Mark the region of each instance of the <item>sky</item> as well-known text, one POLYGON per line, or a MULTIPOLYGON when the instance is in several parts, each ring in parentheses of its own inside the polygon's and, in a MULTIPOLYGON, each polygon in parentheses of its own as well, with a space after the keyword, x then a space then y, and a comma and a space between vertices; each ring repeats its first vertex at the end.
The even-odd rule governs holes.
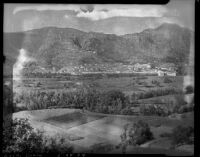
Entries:
POLYGON ((18 32, 30 30, 45 27, 52 26, 64 28, 73 28, 87 32, 101 32, 107 34, 113 34, 120 35, 140 32, 148 28, 153 28, 157 27, 163 23, 174 23, 184 27, 191 28, 189 29, 194 30, 194 0, 171 0, 168 4, 164 5, 137 5, 131 4, 127 5, 111 4, 106 4, 102 5, 96 4, 88 4, 90 5, 82 4, 22 4, 13 4, 15 3, 4 4, 4 32, 18 32))

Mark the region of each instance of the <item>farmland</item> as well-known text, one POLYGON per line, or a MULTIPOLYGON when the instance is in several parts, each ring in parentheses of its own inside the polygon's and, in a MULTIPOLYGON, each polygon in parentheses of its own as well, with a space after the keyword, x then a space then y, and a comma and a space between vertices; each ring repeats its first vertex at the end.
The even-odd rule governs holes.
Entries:
MULTIPOLYGON (((163 142, 161 137, 160 139, 160 134, 168 132, 169 134, 174 126, 183 124, 188 126, 193 125, 193 114, 186 115, 188 118, 183 118, 178 120, 174 119, 160 117, 148 116, 126 116, 116 115, 96 114, 89 112, 83 113, 79 110, 69 109, 54 109, 50 110, 25 111, 19 112, 14 114, 14 117, 29 117, 30 121, 34 128, 41 129, 45 130, 46 135, 52 136, 56 136, 58 134, 65 137, 66 139, 76 147, 76 152, 82 151, 88 152, 94 144, 102 143, 115 145, 119 144, 120 140, 120 135, 122 131, 124 124, 137 121, 142 120, 146 121, 150 126, 155 138, 149 146, 149 148, 155 148, 159 141, 163 142)), ((164 145, 159 147, 161 148, 160 153, 167 151, 167 147, 170 147, 170 142, 167 144, 163 144, 164 145)), ((115 150, 119 152, 120 154, 120 150, 115 150)), ((141 145, 141 149, 143 148, 141 145)))
MULTIPOLYGON (((137 148, 131 149, 127 147, 127 153, 141 152, 140 148, 148 152, 148 149, 155 149, 155 152, 159 152, 168 154, 167 150, 172 149, 171 140, 165 137, 161 137, 162 134, 168 133, 172 133, 172 130, 179 125, 189 126, 193 126, 194 119, 192 109, 180 111, 175 108, 180 108, 180 103, 184 104, 184 96, 193 97, 194 94, 185 94, 183 91, 183 76, 178 76, 174 77, 164 76, 163 77, 142 75, 142 76, 105 76, 86 76, 74 76, 63 78, 23 78, 19 84, 15 79, 13 83, 14 91, 14 101, 17 109, 13 117, 23 118, 27 117, 33 127, 40 130, 44 130, 46 135, 51 137, 55 136, 59 136, 63 137, 73 145, 76 152, 90 152, 95 147, 100 147, 99 145, 103 145, 115 147, 120 144, 120 136, 123 130, 124 125, 142 120, 148 123, 153 134, 154 138, 150 143, 151 144, 145 143, 137 148), (141 107, 147 104, 158 104, 165 107, 164 109, 153 112, 147 112, 141 107), (112 100, 109 98, 113 93, 109 91, 120 91, 123 93, 117 92, 113 94, 117 94, 121 100, 112 100), (77 106, 84 105, 84 110, 76 109, 69 109, 70 104, 77 106), (83 92, 89 90, 94 90, 99 92, 85 93, 83 92), (130 110, 137 110, 138 114, 130 110), (20 111, 22 110, 31 110, 29 111, 20 111), (165 110, 169 110, 165 114, 165 110), (117 106, 111 106, 117 104, 117 106)), ((121 153, 120 149, 113 148, 112 150, 107 150, 106 153, 121 153)), ((180 154, 185 151, 175 150, 174 154, 180 154)), ((192 149, 190 146, 188 153, 192 153, 192 149)))
POLYGON ((94 88, 98 90, 102 90, 107 91, 114 89, 122 90, 124 92, 128 94, 132 92, 149 91, 147 90, 154 89, 163 88, 163 89, 167 87, 174 87, 180 89, 184 88, 183 87, 183 77, 181 76, 171 77, 167 76, 163 77, 155 76, 123 76, 123 77, 119 75, 118 77, 104 76, 97 76, 93 75, 95 76, 89 76, 83 77, 75 76, 60 78, 23 78, 21 84, 15 83, 15 80, 13 83, 18 89, 33 90, 66 90, 78 88, 94 88), (168 77, 173 81, 169 83, 164 83, 164 79, 166 77, 168 77), (155 83, 151 81, 155 81, 160 83, 155 83))

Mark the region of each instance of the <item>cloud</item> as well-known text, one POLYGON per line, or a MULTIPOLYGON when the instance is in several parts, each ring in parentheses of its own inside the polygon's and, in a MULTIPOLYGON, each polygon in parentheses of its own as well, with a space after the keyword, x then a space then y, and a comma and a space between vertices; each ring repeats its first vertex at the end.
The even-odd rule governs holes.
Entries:
MULTIPOLYGON (((15 14, 19 12, 28 10, 45 11, 49 10, 58 11, 62 11, 64 10, 69 11, 73 11, 75 12, 75 16, 80 18, 80 17, 89 19, 93 21, 94 21, 111 18, 114 17, 161 17, 170 16, 171 12, 164 6, 158 5, 90 5, 74 5, 76 4, 70 5, 53 5, 49 4, 51 5, 34 5, 18 6, 13 10, 13 14, 15 14)), ((63 18, 69 18, 69 14, 65 14, 63 18)), ((31 25, 31 21, 30 20, 30 24, 25 24, 27 25, 31 25)), ((175 12, 173 12, 174 16, 175 12)))
POLYGON ((68 10, 76 11, 76 12, 80 11, 80 6, 78 5, 30 5, 28 6, 20 6, 16 7, 13 11, 13 14, 16 14, 17 12, 29 10, 44 11, 51 10, 55 11, 68 10))
POLYGON ((79 12, 77 15, 77 17, 82 17, 87 18, 94 21, 97 20, 105 19, 113 17, 162 17, 167 13, 167 9, 165 7, 159 6, 153 6, 151 5, 145 6, 133 5, 135 6, 125 8, 119 7, 121 8, 111 8, 109 7, 101 8, 101 10, 97 10, 96 8, 91 12, 79 12))

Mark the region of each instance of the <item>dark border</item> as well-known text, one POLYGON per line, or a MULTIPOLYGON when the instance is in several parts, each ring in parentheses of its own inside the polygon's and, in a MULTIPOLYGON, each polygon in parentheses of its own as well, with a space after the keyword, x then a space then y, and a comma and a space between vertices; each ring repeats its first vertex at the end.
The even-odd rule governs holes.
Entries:
MULTIPOLYGON (((199 0, 195 0, 195 107, 194 112, 195 118, 194 123, 195 121, 195 152, 194 156, 200 156, 200 130, 198 126, 199 124, 199 117, 198 117, 200 113, 200 105, 198 97, 198 93, 200 93, 198 87, 199 87, 198 84, 199 83, 198 78, 198 73, 199 75, 198 68, 198 54, 199 46, 198 41, 200 40, 199 37, 199 16, 198 18, 199 12, 199 0)), ((146 1, 139 0, 127 1, 123 0, 123 3, 122 1, 106 0, 71 0, 63 1, 57 0, 56 2, 47 2, 52 4, 58 3, 67 4, 67 3, 80 4, 88 4, 92 3, 101 4, 165 4, 169 2, 169 0, 144 0, 146 1)), ((4 6, 3 8, 4 3, 17 3, 13 1, 9 1, 5 2, 0 4, 0 6, 2 10, 1 14, 2 14, 1 18, 2 26, 1 24, 2 34, 2 40, 1 45, 2 49, 2 53, 3 55, 3 16, 4 6)), ((72 157, 76 156, 83 157, 92 156, 92 154, 83 154, 79 156, 78 154, 66 154, 60 156, 64 156, 72 157)), ((48 3, 44 1, 43 1, 29 1, 29 3, 48 3)), ((148 156, 166 156, 164 155, 148 154, 148 156)), ((2 63, 4 63, 5 59, 6 58, 2 55, 2 63)), ((117 156, 121 154, 119 154, 110 154, 110 156, 117 156)), ((33 154, 33 156, 41 156, 41 154, 33 154)), ((22 155, 23 154, 17 154, 20 156, 26 156, 26 154, 22 155)), ((27 2, 22 0, 20 3, 27 3, 27 2)), ((126 156, 133 156, 130 154, 126 154, 126 156)), ((95 154, 95 156, 99 156, 100 154, 95 154)), ((1 105, 2 110, 3 112, 3 105, 1 105)), ((2 75, 3 73, 3 65, 2 67, 2 75)), ((141 154, 142 155, 146 156, 145 154, 141 154)), ((17 155, 16 153, 14 156, 17 155)), ((104 155, 101 154, 103 157, 104 155)), ((137 154, 137 155, 141 155, 139 154, 137 154)), ((3 84, 3 79, 2 82, 3 84)))

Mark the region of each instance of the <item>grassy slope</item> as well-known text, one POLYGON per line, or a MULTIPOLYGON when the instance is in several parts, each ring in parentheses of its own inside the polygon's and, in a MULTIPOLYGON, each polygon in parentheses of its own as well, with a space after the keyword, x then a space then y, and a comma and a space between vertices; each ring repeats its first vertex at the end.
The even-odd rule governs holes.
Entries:
POLYGON ((77 113, 81 110, 67 109, 50 109, 45 110, 29 111, 24 111, 15 113, 13 117, 27 117, 31 120, 31 124, 36 128, 42 129, 46 130, 47 135, 52 136, 58 135, 66 137, 69 140, 76 146, 76 150, 83 150, 88 148, 94 144, 102 142, 110 143, 114 145, 118 144, 120 141, 120 135, 124 124, 129 123, 135 122, 139 120, 143 120, 147 122, 151 127, 151 129, 156 139, 159 139, 159 134, 166 132, 171 132, 172 128, 180 124, 185 125, 189 125, 193 123, 193 114, 187 114, 183 120, 179 120, 161 117, 151 116, 131 116, 111 115, 99 114, 88 112, 87 111, 87 115, 82 115, 81 113, 77 113), (85 116, 90 120, 86 123, 81 123, 85 116), (69 128, 67 126, 72 124, 74 121, 73 127, 69 128), (46 123, 48 118, 52 123, 46 123), (103 117, 99 119, 95 117, 103 117), (68 122, 70 118, 70 123, 68 122), (77 119, 79 121, 77 124, 77 119), (76 116, 79 115, 79 117, 76 116))

